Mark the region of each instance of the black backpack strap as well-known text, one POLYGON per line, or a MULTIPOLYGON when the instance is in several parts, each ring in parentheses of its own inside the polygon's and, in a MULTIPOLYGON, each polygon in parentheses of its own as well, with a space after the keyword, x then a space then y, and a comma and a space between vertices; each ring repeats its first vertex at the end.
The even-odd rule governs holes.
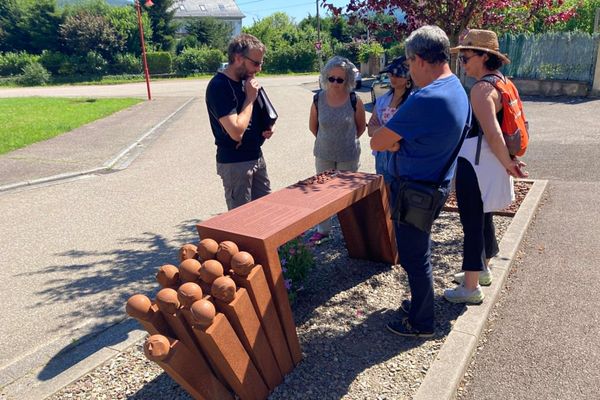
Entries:
POLYGON ((316 109, 318 115, 318 98, 321 91, 319 89, 313 96, 313 104, 315 105, 315 109, 316 109))
POLYGON ((437 186, 440 186, 445 176, 449 169, 456 159, 461 148, 465 138, 467 134, 470 130, 472 126, 472 110, 469 102, 468 109, 468 113, 467 120, 464 127, 459 141, 451 156, 444 167, 437 181, 437 186))
POLYGON ((479 127, 477 143, 475 159, 475 165, 479 165, 480 158, 481 148, 482 143, 483 135, 481 127, 479 127))
POLYGON ((350 99, 353 110, 356 112, 357 97, 356 92, 352 91, 350 94, 350 99))

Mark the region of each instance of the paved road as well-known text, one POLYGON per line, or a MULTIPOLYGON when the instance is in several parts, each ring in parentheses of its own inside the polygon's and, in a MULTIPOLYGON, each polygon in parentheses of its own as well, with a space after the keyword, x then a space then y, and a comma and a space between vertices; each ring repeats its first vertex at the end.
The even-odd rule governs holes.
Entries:
MULTIPOLYGON (((193 224, 225 210, 214 163, 214 152, 202 96, 207 80, 153 83, 154 97, 165 102, 197 96, 178 116, 163 126, 154 141, 126 170, 110 174, 88 176, 70 182, 0 195, 1 235, 0 242, 0 281, 5 305, 0 320, 0 335, 7 344, 0 349, 0 372, 26 373, 25 360, 51 360, 47 366, 35 371, 39 380, 51 379, 69 365, 53 365, 70 342, 88 337, 123 316, 122 306, 132 292, 152 292, 155 288, 152 278, 158 265, 175 262, 176 250, 183 243, 197 239, 193 224)), ((550 179, 547 199, 527 237, 524 254, 511 279, 492 331, 478 357, 465 398, 553 398, 595 398, 600 382, 599 272, 595 266, 600 228, 595 209, 600 193, 598 156, 600 127, 596 116, 600 101, 530 99, 525 103, 532 125, 533 138, 527 160, 533 178, 550 179)), ((266 78, 262 81, 281 115, 276 134, 264 147, 274 189, 313 174, 312 139, 306 128, 312 94, 302 83, 314 83, 314 77, 266 78)), ((1 89, 0 97, 23 95, 64 96, 146 96, 144 83, 112 87, 41 88, 33 90, 1 89)), ((363 137, 362 170, 373 171, 373 163, 363 137)), ((71 357, 74 363, 90 355, 84 351, 71 357)), ((9 374, 0 374, 0 387, 10 380, 9 374)))
MULTIPOLYGON (((156 269, 165 263, 176 263, 177 250, 183 243, 197 241, 196 223, 226 210, 220 181, 215 172, 215 151, 203 98, 206 80, 163 84, 172 88, 168 95, 178 99, 191 92, 198 96, 173 119, 162 127, 160 135, 127 169, 110 174, 92 175, 59 184, 0 194, 0 209, 2 232, 0 239, 0 282, 4 309, 0 317, 0 336, 6 345, 0 348, 0 387, 49 359, 47 366, 33 370, 39 380, 50 380, 69 366, 56 361, 73 341, 86 340, 124 315, 123 306, 129 296, 137 292, 152 293, 157 286, 153 281, 156 269)), ((313 137, 308 130, 308 111, 312 101, 312 92, 300 83, 315 82, 314 77, 266 78, 263 82, 280 115, 275 134, 265 145, 264 149, 273 188, 278 189, 314 174, 313 137)), ((90 96, 128 94, 123 88, 89 87, 73 87, 68 93, 85 93, 90 96)), ((366 135, 362 138, 362 170, 374 171, 366 135)), ((41 95, 62 95, 67 88, 43 88, 35 91, 41 95)), ((69 358, 74 365, 98 348, 86 350, 69 358)), ((120 341, 126 337, 126 333, 113 340, 120 341)), ((163 115, 173 112, 173 104, 163 115)), ((157 95, 157 101, 167 101, 157 95)), ((8 92, 0 91, 0 97, 8 92)))
POLYGON ((460 399, 599 399, 600 390, 600 270, 597 265, 600 252, 600 219, 597 214, 600 200, 600 120, 597 116, 600 109, 600 100, 538 99, 524 103, 531 120, 532 139, 526 159, 533 178, 549 180, 546 198, 527 234, 522 255, 508 281, 506 291, 497 310, 485 343, 475 358, 470 377, 466 381, 466 392, 460 399))

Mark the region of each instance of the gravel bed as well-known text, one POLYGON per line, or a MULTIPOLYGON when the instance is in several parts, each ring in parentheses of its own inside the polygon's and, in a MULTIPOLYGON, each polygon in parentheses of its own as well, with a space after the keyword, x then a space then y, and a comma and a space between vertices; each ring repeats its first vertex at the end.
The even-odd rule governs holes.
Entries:
MULTIPOLYGON (((309 275, 293 307, 304 359, 271 394, 270 399, 374 399, 410 399, 415 393, 442 345, 454 322, 464 310, 464 306, 449 303, 442 298, 443 289, 452 286, 452 274, 460 270, 462 241, 462 231, 457 213, 444 211, 434 227, 432 257, 435 295, 436 329, 434 338, 429 340, 402 338, 386 331, 385 324, 394 314, 402 299, 410 297, 405 271, 400 267, 348 258, 338 224, 333 225, 332 240, 316 248, 316 265, 309 275)), ((50 400, 77 399, 192 399, 189 395, 182 389, 155 364, 145 358, 140 343, 99 367, 54 395, 50 400)), ((511 220, 506 217, 494 216, 498 238, 503 235, 511 220)))

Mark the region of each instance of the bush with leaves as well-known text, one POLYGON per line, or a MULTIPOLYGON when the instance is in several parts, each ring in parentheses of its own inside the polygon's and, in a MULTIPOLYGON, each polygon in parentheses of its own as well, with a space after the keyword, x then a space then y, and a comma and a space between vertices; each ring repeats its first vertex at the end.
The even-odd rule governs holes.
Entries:
POLYGON ((172 67, 173 62, 172 58, 171 53, 167 52, 147 52, 147 61, 149 72, 154 75, 157 74, 168 74, 172 73, 173 68, 172 67))
POLYGON ((112 60, 112 56, 121 51, 124 47, 124 38, 118 36, 115 30, 104 16, 82 11, 74 15, 68 17, 65 22, 60 28, 60 34, 68 53, 82 56, 86 56, 90 50, 99 54, 105 59, 112 60))
POLYGON ((382 56, 385 51, 382 45, 377 42, 371 42, 367 43, 360 44, 359 53, 359 58, 360 62, 365 63, 369 62, 370 58, 378 58, 382 56))
POLYGON ((360 62, 359 58, 359 54, 361 42, 354 41, 349 43, 337 43, 333 50, 336 55, 342 56, 347 58, 356 65, 359 66, 360 62))
POLYGON ((306 42, 299 43, 294 46, 281 46, 272 51, 267 51, 265 57, 265 63, 263 69, 267 72, 281 73, 292 72, 308 72, 317 70, 317 57, 312 44, 306 42))
POLYGON ((210 17, 201 17, 186 21, 184 27, 188 34, 188 37, 194 37, 198 43, 225 51, 227 48, 229 40, 232 34, 232 26, 226 22, 210 17))
POLYGON ((386 53, 388 62, 397 57, 406 55, 405 54, 405 47, 404 43, 400 43, 393 46, 386 50, 386 53))
POLYGON ((127 53, 129 54, 117 54, 113 63, 109 67, 109 71, 114 74, 137 74, 142 72, 142 64, 140 58, 133 54, 127 53))
POLYGON ((67 64, 70 64, 71 61, 69 56, 63 53, 52 51, 44 50, 40 56, 39 61, 48 71, 54 75, 59 75, 62 67, 67 64))
POLYGON ((202 47, 200 48, 185 48, 175 59, 175 68, 178 73, 187 74, 202 72, 215 73, 225 58, 224 54, 219 50, 206 47, 202 47))
POLYGON ((185 49, 190 48, 196 48, 200 47, 200 45, 196 37, 191 35, 187 35, 177 41, 175 53, 176 52, 177 55, 181 54, 185 49))
POLYGON ((35 86, 44 85, 49 82, 50 78, 50 74, 39 62, 35 62, 25 66, 22 71, 22 74, 17 77, 17 84, 24 86, 35 86))
POLYGON ((27 66, 32 64, 38 61, 39 57, 25 52, 8 52, 0 55, 0 76, 6 76, 17 75, 21 74, 23 69, 27 66))

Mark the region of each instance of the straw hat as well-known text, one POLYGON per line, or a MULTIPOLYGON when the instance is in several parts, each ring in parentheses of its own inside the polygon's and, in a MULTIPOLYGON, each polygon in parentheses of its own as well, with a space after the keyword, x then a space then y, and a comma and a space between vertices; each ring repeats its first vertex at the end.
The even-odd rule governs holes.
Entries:
POLYGON ((507 55, 503 54, 499 51, 499 44, 497 36, 495 32, 487 30, 471 29, 459 42, 459 46, 452 48, 450 52, 455 53, 461 50, 479 50, 493 54, 499 57, 505 65, 511 62, 507 55))

